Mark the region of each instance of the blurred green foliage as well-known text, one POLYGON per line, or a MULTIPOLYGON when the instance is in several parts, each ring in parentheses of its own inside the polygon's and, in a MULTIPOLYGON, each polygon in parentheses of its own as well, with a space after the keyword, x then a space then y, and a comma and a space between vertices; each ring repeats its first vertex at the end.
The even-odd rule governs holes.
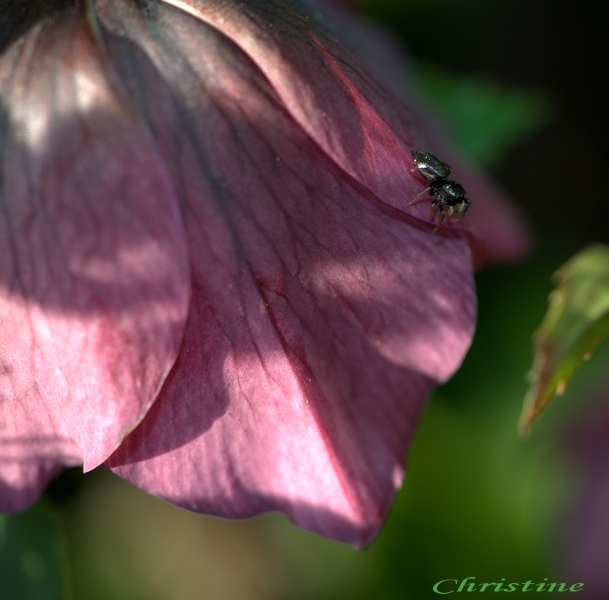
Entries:
POLYGON ((543 320, 534 335, 534 363, 530 374, 531 384, 526 396, 520 422, 522 433, 528 433, 531 423, 549 404, 556 395, 562 395, 571 377, 584 361, 590 358, 599 345, 609 335, 609 245, 594 244, 577 253, 554 274, 555 288, 549 296, 549 307, 543 320))
POLYGON ((460 149, 482 167, 490 170, 510 151, 552 120, 554 111, 550 97, 539 90, 516 89, 489 78, 474 74, 458 75, 431 63, 422 62, 417 70, 423 91, 447 122, 454 142, 460 149))
POLYGON ((0 598, 8 600, 67 600, 71 597, 69 590, 68 566, 65 534, 55 514, 44 501, 40 501, 24 513, 13 515, 0 515, 0 598))

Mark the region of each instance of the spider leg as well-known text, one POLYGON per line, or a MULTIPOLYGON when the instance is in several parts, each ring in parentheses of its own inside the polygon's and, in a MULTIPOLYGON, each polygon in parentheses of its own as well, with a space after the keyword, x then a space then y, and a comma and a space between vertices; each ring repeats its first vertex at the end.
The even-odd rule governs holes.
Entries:
POLYGON ((467 213, 471 205, 471 201, 467 198, 463 198, 461 201, 461 205, 458 211, 457 211, 459 215, 458 221, 460 221, 467 213))
POLYGON ((440 197, 438 196, 436 197, 435 197, 431 205, 430 220, 432 220, 434 216, 436 207, 440 202, 440 197))
POLYGON ((428 187, 425 189, 416 196, 409 204, 409 206, 413 204, 418 198, 430 190, 430 187, 428 187))
POLYGON ((441 212, 440 218, 436 226, 432 232, 432 233, 436 233, 437 231, 440 227, 441 226, 446 214, 445 208, 445 204, 442 200, 439 204, 440 214, 441 212))

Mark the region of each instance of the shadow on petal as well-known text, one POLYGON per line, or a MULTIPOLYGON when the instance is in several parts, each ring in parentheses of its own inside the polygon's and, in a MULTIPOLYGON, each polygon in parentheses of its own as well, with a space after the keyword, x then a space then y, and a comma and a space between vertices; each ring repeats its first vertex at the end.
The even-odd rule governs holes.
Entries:
POLYGON ((430 389, 454 373, 471 341, 476 310, 470 252, 464 237, 447 231, 431 235, 342 169, 292 116, 260 70, 241 49, 219 31, 174 10, 167 10, 160 21, 129 21, 122 36, 105 37, 131 101, 145 118, 164 154, 180 199, 190 249, 192 292, 188 324, 179 357, 153 408, 106 464, 123 477, 154 494, 200 512, 239 517, 279 506, 305 527, 311 517, 295 514, 300 506, 314 507, 349 522, 360 532, 378 528, 401 481, 403 457, 430 389))

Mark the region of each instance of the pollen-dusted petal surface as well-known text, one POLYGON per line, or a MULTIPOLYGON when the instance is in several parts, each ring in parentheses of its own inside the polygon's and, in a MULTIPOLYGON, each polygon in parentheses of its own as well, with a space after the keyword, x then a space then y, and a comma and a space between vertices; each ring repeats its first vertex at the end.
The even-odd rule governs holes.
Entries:
MULTIPOLYGON (((256 65, 228 36, 177 8, 158 4, 142 17, 130 3, 99 3, 102 34, 133 103, 146 118, 170 166, 183 203, 193 274, 191 306, 184 343, 177 362, 149 413, 107 463, 115 472, 156 495, 197 511, 242 518, 269 509, 282 509, 301 526, 360 545, 366 544, 379 529, 402 478, 404 455, 429 389, 455 372, 471 342, 476 314, 469 247, 462 237, 448 231, 433 236, 413 218, 395 208, 345 171, 299 124, 256 65)), ((353 130, 353 151, 361 137, 353 130)))
POLYGON ((0 183, 0 510, 19 510, 33 500, 61 464, 84 463, 85 469, 93 468, 108 457, 145 414, 174 363, 184 332, 190 291, 186 244, 177 202, 167 172, 151 136, 122 97, 106 67, 103 50, 85 17, 75 10, 39 22, 4 51, 0 59, 0 141, 3 147, 0 183))

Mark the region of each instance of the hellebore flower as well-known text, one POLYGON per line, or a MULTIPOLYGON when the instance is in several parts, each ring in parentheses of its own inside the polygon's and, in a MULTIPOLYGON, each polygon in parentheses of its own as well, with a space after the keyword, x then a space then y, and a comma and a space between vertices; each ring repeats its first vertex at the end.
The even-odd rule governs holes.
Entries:
MULTIPOLYGON (((272 0, 37 0, 11 3, 2 16, 0 50, 2 177, 0 221, 1 407, 0 510, 23 510, 64 465, 83 464, 86 471, 103 463, 143 489, 188 509, 228 517, 244 517, 275 508, 284 511, 300 526, 362 546, 379 530, 403 477, 403 457, 427 394, 458 368, 473 336, 475 314, 472 257, 463 226, 448 225, 432 236, 428 202, 408 205, 424 184, 410 172, 412 148, 434 151, 415 119, 316 19, 287 3, 272 0)), ((466 220, 474 224, 477 254, 506 259, 521 253, 525 238, 509 206, 478 176, 464 170, 459 177, 476 203, 466 220)))

